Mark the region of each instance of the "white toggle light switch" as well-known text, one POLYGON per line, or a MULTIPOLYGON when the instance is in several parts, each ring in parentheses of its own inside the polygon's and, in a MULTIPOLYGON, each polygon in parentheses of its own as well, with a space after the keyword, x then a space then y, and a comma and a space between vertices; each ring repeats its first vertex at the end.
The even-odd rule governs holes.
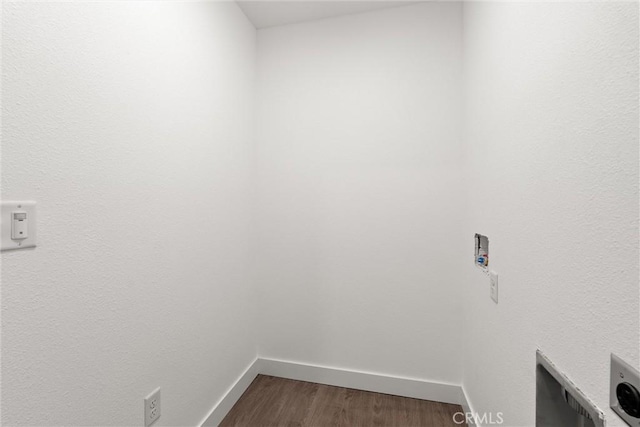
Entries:
POLYGON ((28 238, 28 223, 27 212, 23 211, 12 211, 12 240, 20 240, 28 238))
POLYGON ((498 302, 498 275, 495 271, 491 271, 489 272, 490 284, 490 295, 493 301, 497 304, 498 302))
POLYGON ((36 246, 36 202, 32 201, 2 201, 0 204, 0 240, 1 244, 0 249, 3 250, 28 248, 36 246))

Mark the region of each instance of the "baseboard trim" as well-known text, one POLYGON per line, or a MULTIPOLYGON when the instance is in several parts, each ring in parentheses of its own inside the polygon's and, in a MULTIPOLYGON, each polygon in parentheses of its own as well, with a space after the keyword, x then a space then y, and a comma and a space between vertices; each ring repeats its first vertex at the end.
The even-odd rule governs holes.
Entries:
POLYGON ((255 359, 246 369, 243 374, 241 374, 237 381, 231 386, 223 397, 217 402, 209 413, 199 425, 202 427, 217 427, 231 409, 239 399, 259 373, 260 359, 255 359))
POLYGON ((466 414, 474 414, 473 419, 470 419, 466 426, 471 427, 482 427, 477 424, 477 420, 475 420, 475 413, 472 406, 465 389, 463 385, 460 388, 462 395, 462 402, 459 404, 462 406, 463 410, 466 414))
POLYGON ((284 378, 375 392, 461 405, 466 412, 471 410, 463 388, 459 385, 447 383, 402 377, 398 377, 367 372, 334 368, 329 367, 275 359, 257 358, 245 371, 223 397, 210 412, 200 425, 202 427, 214 427, 218 425, 246 390, 258 374, 274 376, 284 378))
POLYGON ((334 368, 273 359, 261 359, 261 374, 274 376, 329 385, 415 398, 438 401, 446 403, 461 404, 461 387, 457 385, 402 377, 396 377, 366 372, 334 368))

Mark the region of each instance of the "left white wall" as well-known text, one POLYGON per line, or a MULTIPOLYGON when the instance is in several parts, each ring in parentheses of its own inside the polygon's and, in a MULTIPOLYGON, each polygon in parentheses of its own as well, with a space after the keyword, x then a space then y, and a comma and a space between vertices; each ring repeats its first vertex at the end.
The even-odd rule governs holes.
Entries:
POLYGON ((251 298, 248 270, 250 157, 256 32, 234 2, 113 2, 5 3, 3 12, 2 199, 36 199, 39 204, 39 248, 2 254, 2 425, 139 425, 143 423, 142 398, 156 387, 162 387, 163 414, 157 425, 196 425, 255 357, 256 351, 251 333, 251 298))

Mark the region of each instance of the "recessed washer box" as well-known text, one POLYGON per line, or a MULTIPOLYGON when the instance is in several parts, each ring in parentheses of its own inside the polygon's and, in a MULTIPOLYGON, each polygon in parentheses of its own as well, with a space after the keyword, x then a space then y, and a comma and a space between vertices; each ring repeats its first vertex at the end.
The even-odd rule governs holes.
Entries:
POLYGON ((488 237, 480 234, 476 233, 474 238, 475 242, 474 259, 474 263, 479 267, 483 269, 487 269, 489 262, 489 242, 488 237))

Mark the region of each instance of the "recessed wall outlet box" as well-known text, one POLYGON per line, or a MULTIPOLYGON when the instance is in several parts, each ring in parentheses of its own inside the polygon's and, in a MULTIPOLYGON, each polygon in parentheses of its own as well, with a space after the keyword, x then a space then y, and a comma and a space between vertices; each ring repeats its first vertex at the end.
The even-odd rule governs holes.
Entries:
POLYGON ((629 364, 614 354, 611 354, 610 391, 610 406, 629 426, 640 427, 640 371, 629 364))
POLYGON ((144 399, 144 414, 145 418, 144 423, 145 427, 147 427, 154 423, 161 415, 161 399, 160 388, 157 388, 150 394, 144 399))
POLYGON ((6 250, 31 248, 36 246, 36 201, 2 201, 0 204, 0 250, 4 251, 6 250))
POLYGON ((493 301, 497 304, 498 302, 498 275, 495 271, 490 271, 489 273, 490 285, 490 295, 493 301))

